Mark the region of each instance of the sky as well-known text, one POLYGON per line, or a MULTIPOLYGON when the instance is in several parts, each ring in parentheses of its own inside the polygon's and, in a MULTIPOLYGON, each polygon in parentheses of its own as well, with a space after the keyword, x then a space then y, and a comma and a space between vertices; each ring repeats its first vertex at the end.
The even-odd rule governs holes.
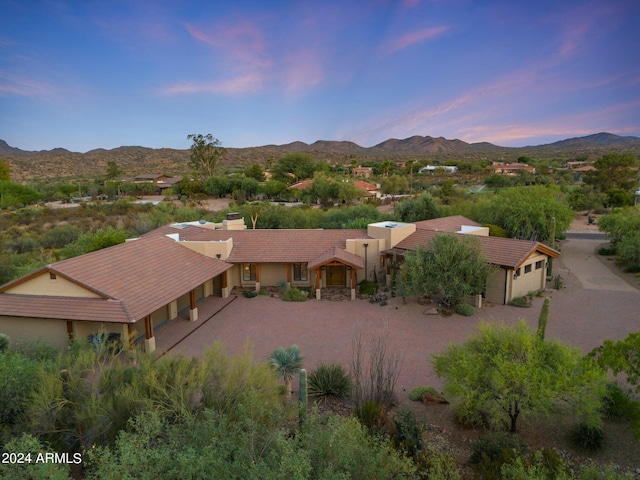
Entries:
POLYGON ((211 134, 226 147, 236 148, 324 140, 347 140, 368 148, 390 138, 402 139, 417 135, 509 146, 537 145, 600 132, 640 136, 640 5, 639 0, 321 0, 190 1, 186 0, 47 0, 0 0, 0 139, 21 150, 42 150, 60 147, 79 152, 130 145, 189 149, 189 133, 211 134))

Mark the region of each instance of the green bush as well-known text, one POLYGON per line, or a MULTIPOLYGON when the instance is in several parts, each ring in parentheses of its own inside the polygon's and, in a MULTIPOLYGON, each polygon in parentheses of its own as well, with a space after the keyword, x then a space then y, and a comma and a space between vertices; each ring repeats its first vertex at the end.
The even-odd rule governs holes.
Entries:
POLYGON ((524 296, 520 297, 517 297, 513 299, 509 302, 509 305, 522 308, 528 308, 531 306, 528 297, 524 296))
POLYGON ((66 245, 75 242, 79 237, 81 233, 80 229, 76 226, 72 225, 58 225, 43 233, 39 238, 40 244, 45 248, 62 248, 66 245))
POLYGON ((359 284, 359 293, 365 295, 373 295, 377 292, 378 286, 377 284, 371 281, 367 280, 362 280, 359 284))
POLYGON ((607 246, 602 246, 598 248, 597 252, 599 255, 606 256, 611 256, 616 255, 616 247, 610 244, 607 246))
POLYGON ((284 301, 299 302, 303 302, 307 300, 307 296, 304 292, 297 288, 293 287, 286 290, 282 296, 282 300, 284 301))
POLYGON ((461 303, 463 304, 458 304, 455 308, 455 312, 460 315, 467 316, 473 316, 475 312, 475 311, 474 307, 466 303, 461 303))
POLYGON ((424 394, 440 395, 438 391, 432 387, 426 386, 419 386, 412 389, 409 393, 408 398, 413 401, 421 401, 424 394))
POLYGON ((255 290, 245 289, 243 292, 244 297, 249 298, 253 298, 257 296, 258 296, 258 292, 255 290))
POLYGON ((379 430, 384 422, 383 420, 384 414, 384 408, 376 402, 372 400, 363 403, 361 407, 356 407, 354 413, 356 417, 362 424, 370 430, 379 430))
POLYGON ((602 402, 602 413, 605 418, 631 420, 636 419, 640 420, 640 402, 633 400, 631 389, 619 386, 617 383, 611 383, 607 385, 607 393, 602 402))
POLYGON ((570 432, 570 439, 575 446, 581 449, 589 451, 597 451, 602 449, 604 442, 604 431, 601 424, 592 422, 582 421, 570 432))
POLYGON ((10 341, 10 337, 5 334, 0 333, 0 353, 7 351, 9 347, 10 341))
POLYGON ((320 364, 316 369, 309 373, 308 380, 308 394, 310 398, 314 398, 323 402, 329 399, 343 399, 348 396, 351 388, 351 378, 344 368, 338 364, 320 364))
POLYGON ((503 465, 511 463, 526 454, 526 445, 516 436, 495 433, 479 439, 472 446, 472 454, 469 461, 472 465, 477 478, 485 480, 502 479, 501 469, 503 465))
POLYGON ((407 408, 403 408, 398 410, 393 419, 396 431, 394 438, 394 442, 396 446, 404 451, 411 456, 415 455, 423 446, 423 439, 422 434, 423 430, 419 424, 413 411, 407 408))

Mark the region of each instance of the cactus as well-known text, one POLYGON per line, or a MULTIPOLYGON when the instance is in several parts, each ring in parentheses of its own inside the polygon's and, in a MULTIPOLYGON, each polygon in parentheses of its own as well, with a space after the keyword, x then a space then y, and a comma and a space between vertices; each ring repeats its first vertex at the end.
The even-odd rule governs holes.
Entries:
POLYGON ((299 421, 300 427, 303 427, 306 421, 307 409, 308 398, 307 391, 307 374, 306 369, 300 369, 299 392, 299 421))
POLYGON ((537 334, 540 340, 544 340, 545 336, 545 332, 548 320, 549 307, 550 301, 549 297, 545 298, 545 299, 539 316, 537 334))

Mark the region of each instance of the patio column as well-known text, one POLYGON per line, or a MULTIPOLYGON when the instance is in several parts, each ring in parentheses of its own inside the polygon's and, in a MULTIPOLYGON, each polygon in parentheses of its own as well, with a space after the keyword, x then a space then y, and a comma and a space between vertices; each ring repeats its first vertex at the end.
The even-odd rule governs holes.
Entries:
POLYGON ((144 346, 145 352, 150 353, 156 350, 156 341, 153 330, 153 324, 151 315, 147 315, 144 319, 145 325, 145 335, 144 346))
POLYGON ((292 264, 288 263, 286 265, 286 281, 287 287, 288 289, 291 285, 291 265, 292 264))
POLYGON ((230 294, 230 290, 228 286, 227 273, 227 271, 223 271, 221 275, 222 288, 221 290, 222 298, 227 298, 230 294))
POLYGON ((316 270, 316 300, 320 300, 321 298, 321 269, 319 266, 316 270))
POLYGON ((197 321, 198 319, 198 311, 196 301, 196 293, 195 289, 190 291, 190 309, 189 313, 190 321, 197 321))
POLYGON ((129 346, 129 350, 133 350, 135 349, 134 345, 135 339, 134 333, 133 324, 130 323, 126 325, 126 335, 128 340, 129 346))
POLYGON ((73 342, 74 338, 73 326, 73 322, 68 320, 66 323, 68 336, 69 342, 73 342))
POLYGON ((350 269, 351 275, 351 300, 355 300, 356 299, 355 280, 355 272, 354 268, 352 268, 350 269))
POLYGON ((259 292, 260 290, 260 264, 256 263, 255 266, 255 288, 256 292, 259 292))

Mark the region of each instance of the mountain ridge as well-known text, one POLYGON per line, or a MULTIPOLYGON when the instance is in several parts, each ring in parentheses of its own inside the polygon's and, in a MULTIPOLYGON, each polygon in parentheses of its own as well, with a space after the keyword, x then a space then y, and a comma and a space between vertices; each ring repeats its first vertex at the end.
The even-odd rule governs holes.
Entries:
MULTIPOLYGON (((596 157, 606 153, 625 152, 640 154, 640 137, 620 136, 605 132, 601 132, 581 137, 574 137, 547 144, 523 147, 504 147, 485 142, 468 143, 458 139, 415 135, 404 139, 391 138, 371 147, 363 147, 351 141, 318 140, 311 144, 299 141, 281 145, 269 145, 241 148, 227 148, 225 167, 240 167, 257 162, 263 165, 288 153, 297 152, 310 153, 318 158, 334 163, 364 162, 384 159, 398 161, 411 159, 440 161, 453 160, 477 161, 490 159, 497 160, 515 160, 522 155, 537 158, 569 158, 577 156, 596 157)), ((97 148, 84 153, 74 152, 61 148, 39 151, 25 151, 7 144, 4 140, 0 140, 0 157, 9 163, 12 176, 15 180, 101 174, 105 173, 107 161, 116 161, 122 170, 128 173, 160 172, 170 174, 182 174, 188 170, 189 150, 135 146, 122 146, 111 149, 97 148)))

